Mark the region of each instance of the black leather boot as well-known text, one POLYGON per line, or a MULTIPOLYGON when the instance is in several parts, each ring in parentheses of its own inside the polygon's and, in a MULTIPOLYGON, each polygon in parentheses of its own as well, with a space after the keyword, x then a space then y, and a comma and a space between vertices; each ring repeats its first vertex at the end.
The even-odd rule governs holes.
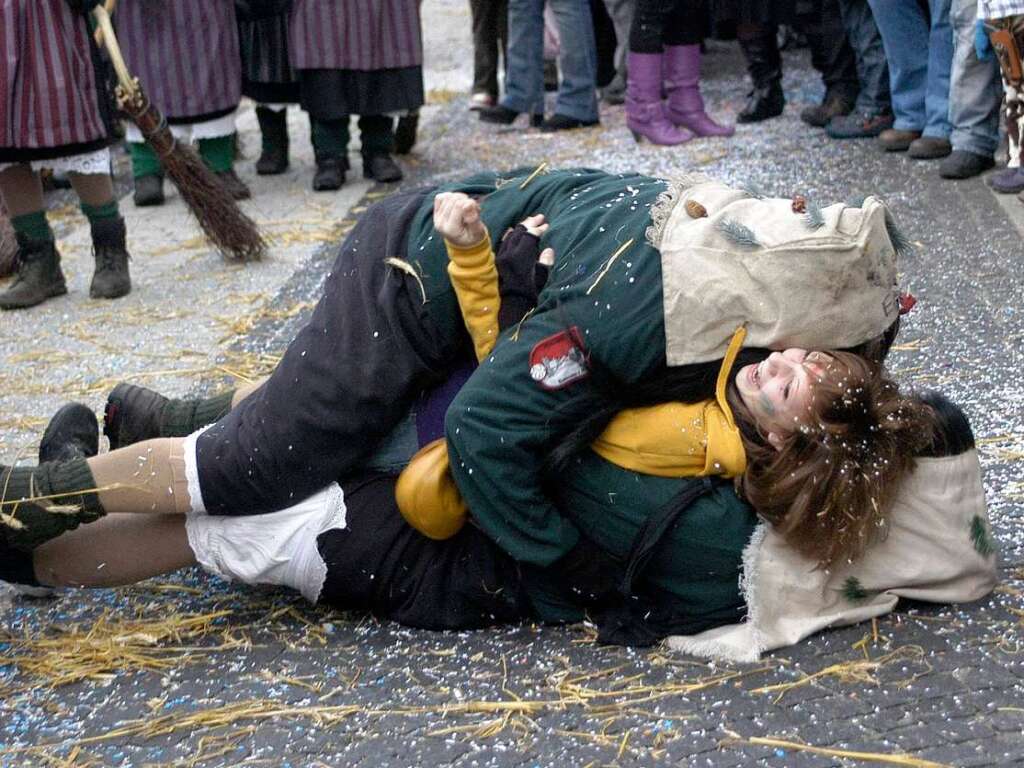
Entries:
POLYGON ((76 458, 87 458, 97 455, 98 449, 99 426, 95 415, 91 409, 80 403, 69 403, 59 409, 48 424, 39 445, 38 460, 40 464, 55 461, 66 461, 76 458))
POLYGON ((132 290, 128 262, 130 257, 126 247, 126 230, 123 218, 119 216, 113 219, 103 219, 92 223, 92 235, 95 264, 95 270, 90 287, 90 297, 95 298, 115 299, 127 294, 132 290))
POLYGON ((331 191, 339 189, 345 182, 348 165, 347 158, 331 157, 316 157, 316 170, 313 178, 312 187, 314 191, 331 191))
POLYGON ((261 155, 256 164, 256 170, 259 175, 276 175, 284 173, 289 168, 289 139, 287 125, 287 115, 285 110, 275 111, 262 106, 255 109, 261 132, 261 138, 262 142, 261 155))
POLYGON ((162 437, 182 437, 217 421, 231 409, 234 390, 223 392, 204 399, 180 399, 168 398, 145 387, 123 383, 116 386, 108 395, 104 413, 104 434, 109 438, 111 451, 144 440, 162 437))
POLYGON ((160 205, 164 203, 163 174, 148 174, 134 179, 134 193, 133 198, 136 206, 143 207, 160 205))
POLYGON ((759 34, 740 40, 741 48, 747 61, 748 71, 754 87, 748 96, 747 105, 737 114, 737 122, 742 123, 758 122, 782 114, 785 104, 781 81, 782 74, 781 59, 774 30, 764 30, 759 34))
POLYGON ((33 240, 19 233, 17 237, 18 251, 16 256, 17 266, 17 276, 11 287, 0 295, 0 309, 8 310, 26 308, 39 304, 49 298, 67 293, 66 282, 60 266, 60 257, 53 240, 33 240))
POLYGON ((394 140, 394 153, 397 155, 406 155, 410 153, 417 140, 417 135, 419 119, 419 111, 413 111, 399 118, 395 129, 394 140))

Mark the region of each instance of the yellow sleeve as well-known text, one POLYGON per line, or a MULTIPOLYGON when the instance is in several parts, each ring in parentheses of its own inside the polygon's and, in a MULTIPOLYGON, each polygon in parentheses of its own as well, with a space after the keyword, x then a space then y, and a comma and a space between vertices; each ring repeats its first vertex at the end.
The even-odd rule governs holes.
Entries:
POLYGON ((481 361, 492 351, 499 334, 498 316, 500 305, 500 298, 495 260, 489 234, 479 243, 465 249, 444 240, 449 258, 448 271, 461 310, 465 325, 473 341, 477 360, 481 361))

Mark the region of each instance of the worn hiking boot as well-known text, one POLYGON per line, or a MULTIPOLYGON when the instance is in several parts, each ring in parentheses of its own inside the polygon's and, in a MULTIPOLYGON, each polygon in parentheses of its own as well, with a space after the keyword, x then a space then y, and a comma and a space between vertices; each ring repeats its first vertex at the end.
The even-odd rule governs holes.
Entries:
POLYGON ((852 94, 839 90, 834 90, 827 94, 821 103, 804 108, 800 114, 800 119, 805 123, 814 127, 824 128, 832 120, 837 117, 841 117, 851 113, 854 109, 856 94, 852 94))
POLYGON ((162 413, 170 399, 150 389, 126 383, 120 383, 108 395, 104 411, 104 423, 103 432, 108 437, 111 450, 161 436, 160 427, 162 413))
POLYGON ((126 249, 126 230, 123 218, 118 217, 114 219, 105 219, 94 222, 91 229, 95 264, 95 270, 90 286, 90 297, 95 298, 115 299, 127 294, 132 290, 128 264, 130 257, 126 249))
POLYGON ((165 200, 163 185, 163 175, 158 173, 140 176, 134 179, 134 193, 133 197, 135 205, 139 207, 157 206, 163 204, 165 200))
POLYGON ((53 240, 33 240, 19 233, 17 237, 18 249, 17 258, 17 275, 15 281, 4 293, 0 294, 0 309, 8 310, 26 308, 39 304, 49 298, 66 294, 67 290, 65 279, 60 266, 60 256, 53 240))
POLYGON ((108 438, 112 450, 146 440, 161 437, 184 437, 199 429, 215 422, 231 410, 234 390, 226 391, 203 399, 182 399, 168 398, 144 387, 123 383, 116 386, 108 395, 104 415, 104 433, 108 438))
POLYGON ((76 458, 88 458, 98 454, 98 446, 99 426, 95 415, 91 409, 80 403, 70 403, 61 407, 51 419, 47 426, 39 445, 38 460, 40 464, 55 461, 65 461, 76 458))
POLYGON ((382 183, 390 183, 400 181, 403 177, 403 171, 388 154, 375 154, 363 157, 363 177, 382 183))

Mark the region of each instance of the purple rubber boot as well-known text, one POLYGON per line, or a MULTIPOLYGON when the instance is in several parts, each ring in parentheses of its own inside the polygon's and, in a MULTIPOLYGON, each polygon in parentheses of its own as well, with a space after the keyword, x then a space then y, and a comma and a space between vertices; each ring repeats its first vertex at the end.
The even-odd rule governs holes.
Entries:
POLYGON ((666 46, 664 55, 665 67, 664 73, 666 90, 668 95, 665 110, 667 118, 675 125, 688 129, 698 136, 732 136, 736 126, 719 124, 706 114, 699 86, 701 54, 699 44, 680 46, 666 46))
POLYGON ((666 118, 662 95, 662 54, 649 54, 629 52, 627 67, 628 73, 626 103, 627 125, 638 143, 642 137, 657 145, 677 145, 692 139, 694 135, 690 131, 676 127, 666 118))

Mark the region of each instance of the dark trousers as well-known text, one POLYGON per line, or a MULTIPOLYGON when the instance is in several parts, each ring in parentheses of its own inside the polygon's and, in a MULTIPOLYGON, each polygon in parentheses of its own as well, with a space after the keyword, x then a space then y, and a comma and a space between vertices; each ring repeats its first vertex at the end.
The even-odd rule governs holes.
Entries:
POLYGON ((702 41, 706 24, 706 3, 702 0, 637 0, 634 12, 629 41, 629 50, 636 53, 661 53, 664 46, 673 46, 698 44, 702 41))
POLYGON ((267 382, 198 438, 196 448, 199 483, 206 509, 213 514, 258 514, 274 511, 299 502, 336 479, 354 471, 406 415, 418 394, 443 382, 468 348, 468 338, 439 329, 438 322, 450 320, 454 328, 459 318, 435 318, 424 301, 418 280, 384 262, 387 257, 405 255, 410 224, 426 196, 423 190, 396 195, 370 208, 345 240, 325 282, 323 293, 308 324, 298 333, 267 382))
POLYGON ((472 91, 488 93, 496 99, 499 95, 498 78, 499 50, 502 62, 506 61, 507 28, 507 0, 470 0, 472 24, 474 73, 472 91))
POLYGON ((344 610, 368 610, 378 616, 418 628, 437 630, 475 629, 514 621, 533 615, 521 588, 518 565, 473 524, 467 524, 453 537, 440 541, 429 539, 408 525, 401 515, 395 502, 395 478, 377 475, 341 480, 346 506, 346 528, 323 532, 317 539, 317 547, 328 569, 319 602, 344 610))
MULTIPOLYGON (((848 41, 837 0, 815 0, 807 11, 798 14, 794 19, 794 25, 807 37, 813 67, 818 70, 828 91, 846 91, 852 96, 859 90, 856 60, 848 41)), ((781 58, 777 43, 777 25, 768 23, 743 23, 738 27, 737 36, 747 62, 750 77, 756 87, 764 87, 782 79, 781 58)))

